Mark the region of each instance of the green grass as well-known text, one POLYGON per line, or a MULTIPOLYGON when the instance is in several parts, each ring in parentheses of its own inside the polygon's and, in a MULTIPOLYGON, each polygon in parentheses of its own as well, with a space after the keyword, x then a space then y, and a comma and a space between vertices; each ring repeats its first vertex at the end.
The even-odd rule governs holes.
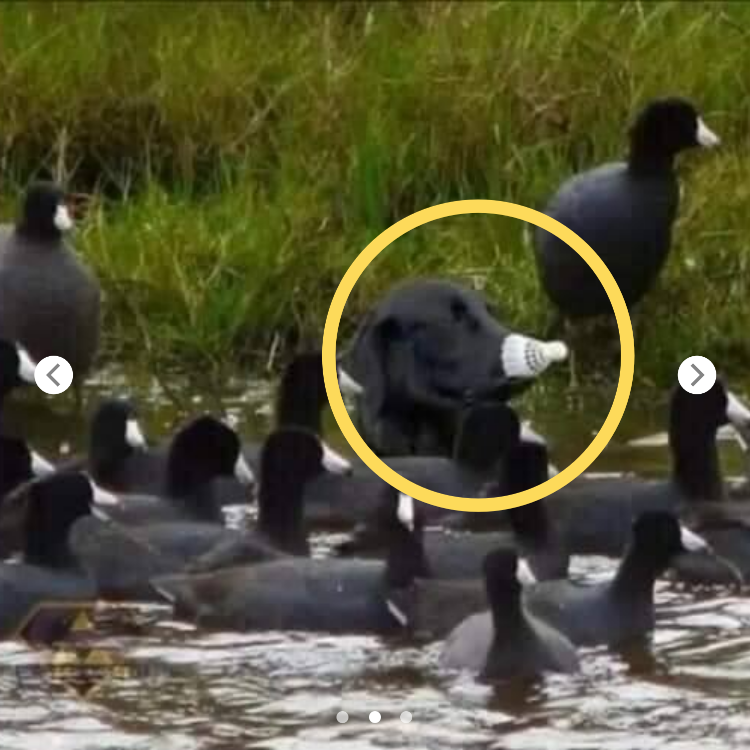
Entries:
MULTIPOLYGON (((750 374, 750 248, 746 239, 750 181, 747 153, 750 116, 750 7, 740 3, 534 3, 530 2, 444 3, 20 3, 0 4, 0 139, 4 216, 9 218, 20 187, 42 168, 95 198, 76 238, 79 249, 97 270, 107 293, 106 338, 108 357, 219 367, 229 359, 251 367, 266 360, 271 348, 319 340, 331 296, 352 259, 383 229, 413 211, 453 199, 492 198, 538 207, 563 179, 577 169, 622 155, 627 121, 653 95, 677 93, 694 98, 724 143, 719 151, 683 158, 684 200, 669 268, 640 313, 649 320, 637 342, 637 378, 662 386, 673 381, 676 365, 687 355, 699 352, 719 363, 735 378, 750 374)), ((406 235, 380 256, 358 283, 347 307, 344 333, 351 331, 359 315, 389 286, 408 275, 439 274, 484 284, 509 324, 535 333, 543 329, 548 313, 518 221, 475 215, 440 221, 406 235)))

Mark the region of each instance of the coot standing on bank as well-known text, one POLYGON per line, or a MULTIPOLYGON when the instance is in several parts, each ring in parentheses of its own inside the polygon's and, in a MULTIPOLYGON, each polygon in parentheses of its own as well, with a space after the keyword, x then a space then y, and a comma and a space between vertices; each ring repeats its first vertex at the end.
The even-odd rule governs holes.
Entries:
MULTIPOLYGON (((651 288, 667 259, 671 244, 672 228, 678 212, 680 197, 679 185, 674 166, 675 157, 682 151, 695 147, 714 147, 720 140, 704 123, 693 104, 681 98, 672 97, 652 101, 641 111, 630 130, 630 148, 627 160, 608 163, 578 174, 564 182, 543 211, 569 228, 586 241, 605 263, 616 281, 629 308, 638 303, 651 288)), ((612 308, 606 292, 590 267, 568 244, 541 228, 534 228, 535 254, 542 286, 560 314, 559 322, 566 318, 582 318, 609 314, 612 308)))

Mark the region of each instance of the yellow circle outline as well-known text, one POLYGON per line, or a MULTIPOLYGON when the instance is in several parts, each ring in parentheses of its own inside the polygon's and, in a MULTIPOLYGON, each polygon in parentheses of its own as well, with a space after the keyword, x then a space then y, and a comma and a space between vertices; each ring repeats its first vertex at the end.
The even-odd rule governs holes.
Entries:
POLYGON ((397 222, 379 235, 355 259, 340 282, 329 308, 323 335, 322 353, 324 380, 332 412, 342 432, 355 452, 373 472, 400 491, 428 504, 459 511, 491 511, 507 509, 537 501, 560 489, 584 472, 603 450, 611 439, 624 414, 632 387, 635 359, 633 330, 628 310, 618 286, 605 264, 588 244, 571 230, 553 218, 530 208, 507 202, 483 199, 450 202, 423 209, 397 222), (588 263, 602 284, 613 307, 621 342, 621 365, 617 391, 608 416, 592 442, 575 461, 558 474, 533 488, 515 494, 491 498, 464 498, 440 493, 417 485, 385 464, 362 439, 348 414, 338 384, 336 354, 336 339, 345 304, 357 280, 379 253, 409 231, 437 219, 471 213, 492 214, 516 218, 539 226, 568 244, 588 263))

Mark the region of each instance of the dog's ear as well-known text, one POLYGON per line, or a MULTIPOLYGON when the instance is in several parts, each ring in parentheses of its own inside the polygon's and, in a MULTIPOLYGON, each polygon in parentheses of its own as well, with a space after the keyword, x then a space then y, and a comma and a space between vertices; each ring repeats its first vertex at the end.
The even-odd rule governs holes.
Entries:
POLYGON ((381 412, 388 392, 389 374, 389 352, 391 344, 400 339, 403 334, 402 327, 394 317, 388 316, 379 320, 366 320, 360 328, 345 360, 352 375, 364 388, 362 401, 367 411, 376 419, 381 412))

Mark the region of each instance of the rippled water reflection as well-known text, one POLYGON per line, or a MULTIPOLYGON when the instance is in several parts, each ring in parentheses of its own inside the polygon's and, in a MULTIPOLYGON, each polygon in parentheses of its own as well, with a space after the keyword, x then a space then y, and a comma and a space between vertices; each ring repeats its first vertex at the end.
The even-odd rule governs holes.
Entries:
MULTIPOLYGON (((109 611, 95 645, 152 670, 148 679, 111 680, 86 700, 39 685, 18 685, 17 667, 47 658, 17 643, 0 644, 0 750, 235 750, 242 747, 275 750, 368 750, 376 748, 491 750, 707 750, 750 747, 750 720, 745 701, 750 689, 750 600, 715 592, 687 592, 663 582, 658 587, 659 625, 651 648, 618 654, 602 649, 583 651, 583 673, 575 677, 552 677, 530 687, 488 687, 437 668, 438 644, 422 648, 373 638, 322 637, 297 634, 207 634, 171 620, 167 608, 148 607, 127 618, 109 611), (383 718, 377 725, 367 719, 373 709, 383 718), (407 709, 414 717, 408 725, 398 718, 407 709), (350 716, 344 725, 335 720, 340 709, 350 716)), ((597 469, 665 470, 665 451, 624 448, 626 438, 663 427, 664 411, 632 408, 617 441, 597 463, 597 469)), ((23 404, 25 425, 31 417, 40 437, 36 443, 50 451, 71 440, 71 450, 83 445, 83 434, 65 413, 50 417, 47 410, 23 404)), ((563 463, 575 457, 588 441, 597 421, 585 407, 582 415, 537 421, 562 448, 563 463)), ((247 435, 265 429, 266 418, 255 411, 269 396, 264 383, 255 388, 229 389, 221 403, 247 435)), ((160 435, 185 413, 208 406, 187 401, 179 410, 148 384, 136 393, 152 436, 160 435)), ((574 572, 591 581, 611 573, 612 563, 589 559, 574 561, 574 572)), ((331 540, 322 536, 315 541, 318 554, 331 540)), ((118 380, 109 377, 106 390, 119 390, 118 380)), ((731 465, 740 466, 736 452, 731 465)))

